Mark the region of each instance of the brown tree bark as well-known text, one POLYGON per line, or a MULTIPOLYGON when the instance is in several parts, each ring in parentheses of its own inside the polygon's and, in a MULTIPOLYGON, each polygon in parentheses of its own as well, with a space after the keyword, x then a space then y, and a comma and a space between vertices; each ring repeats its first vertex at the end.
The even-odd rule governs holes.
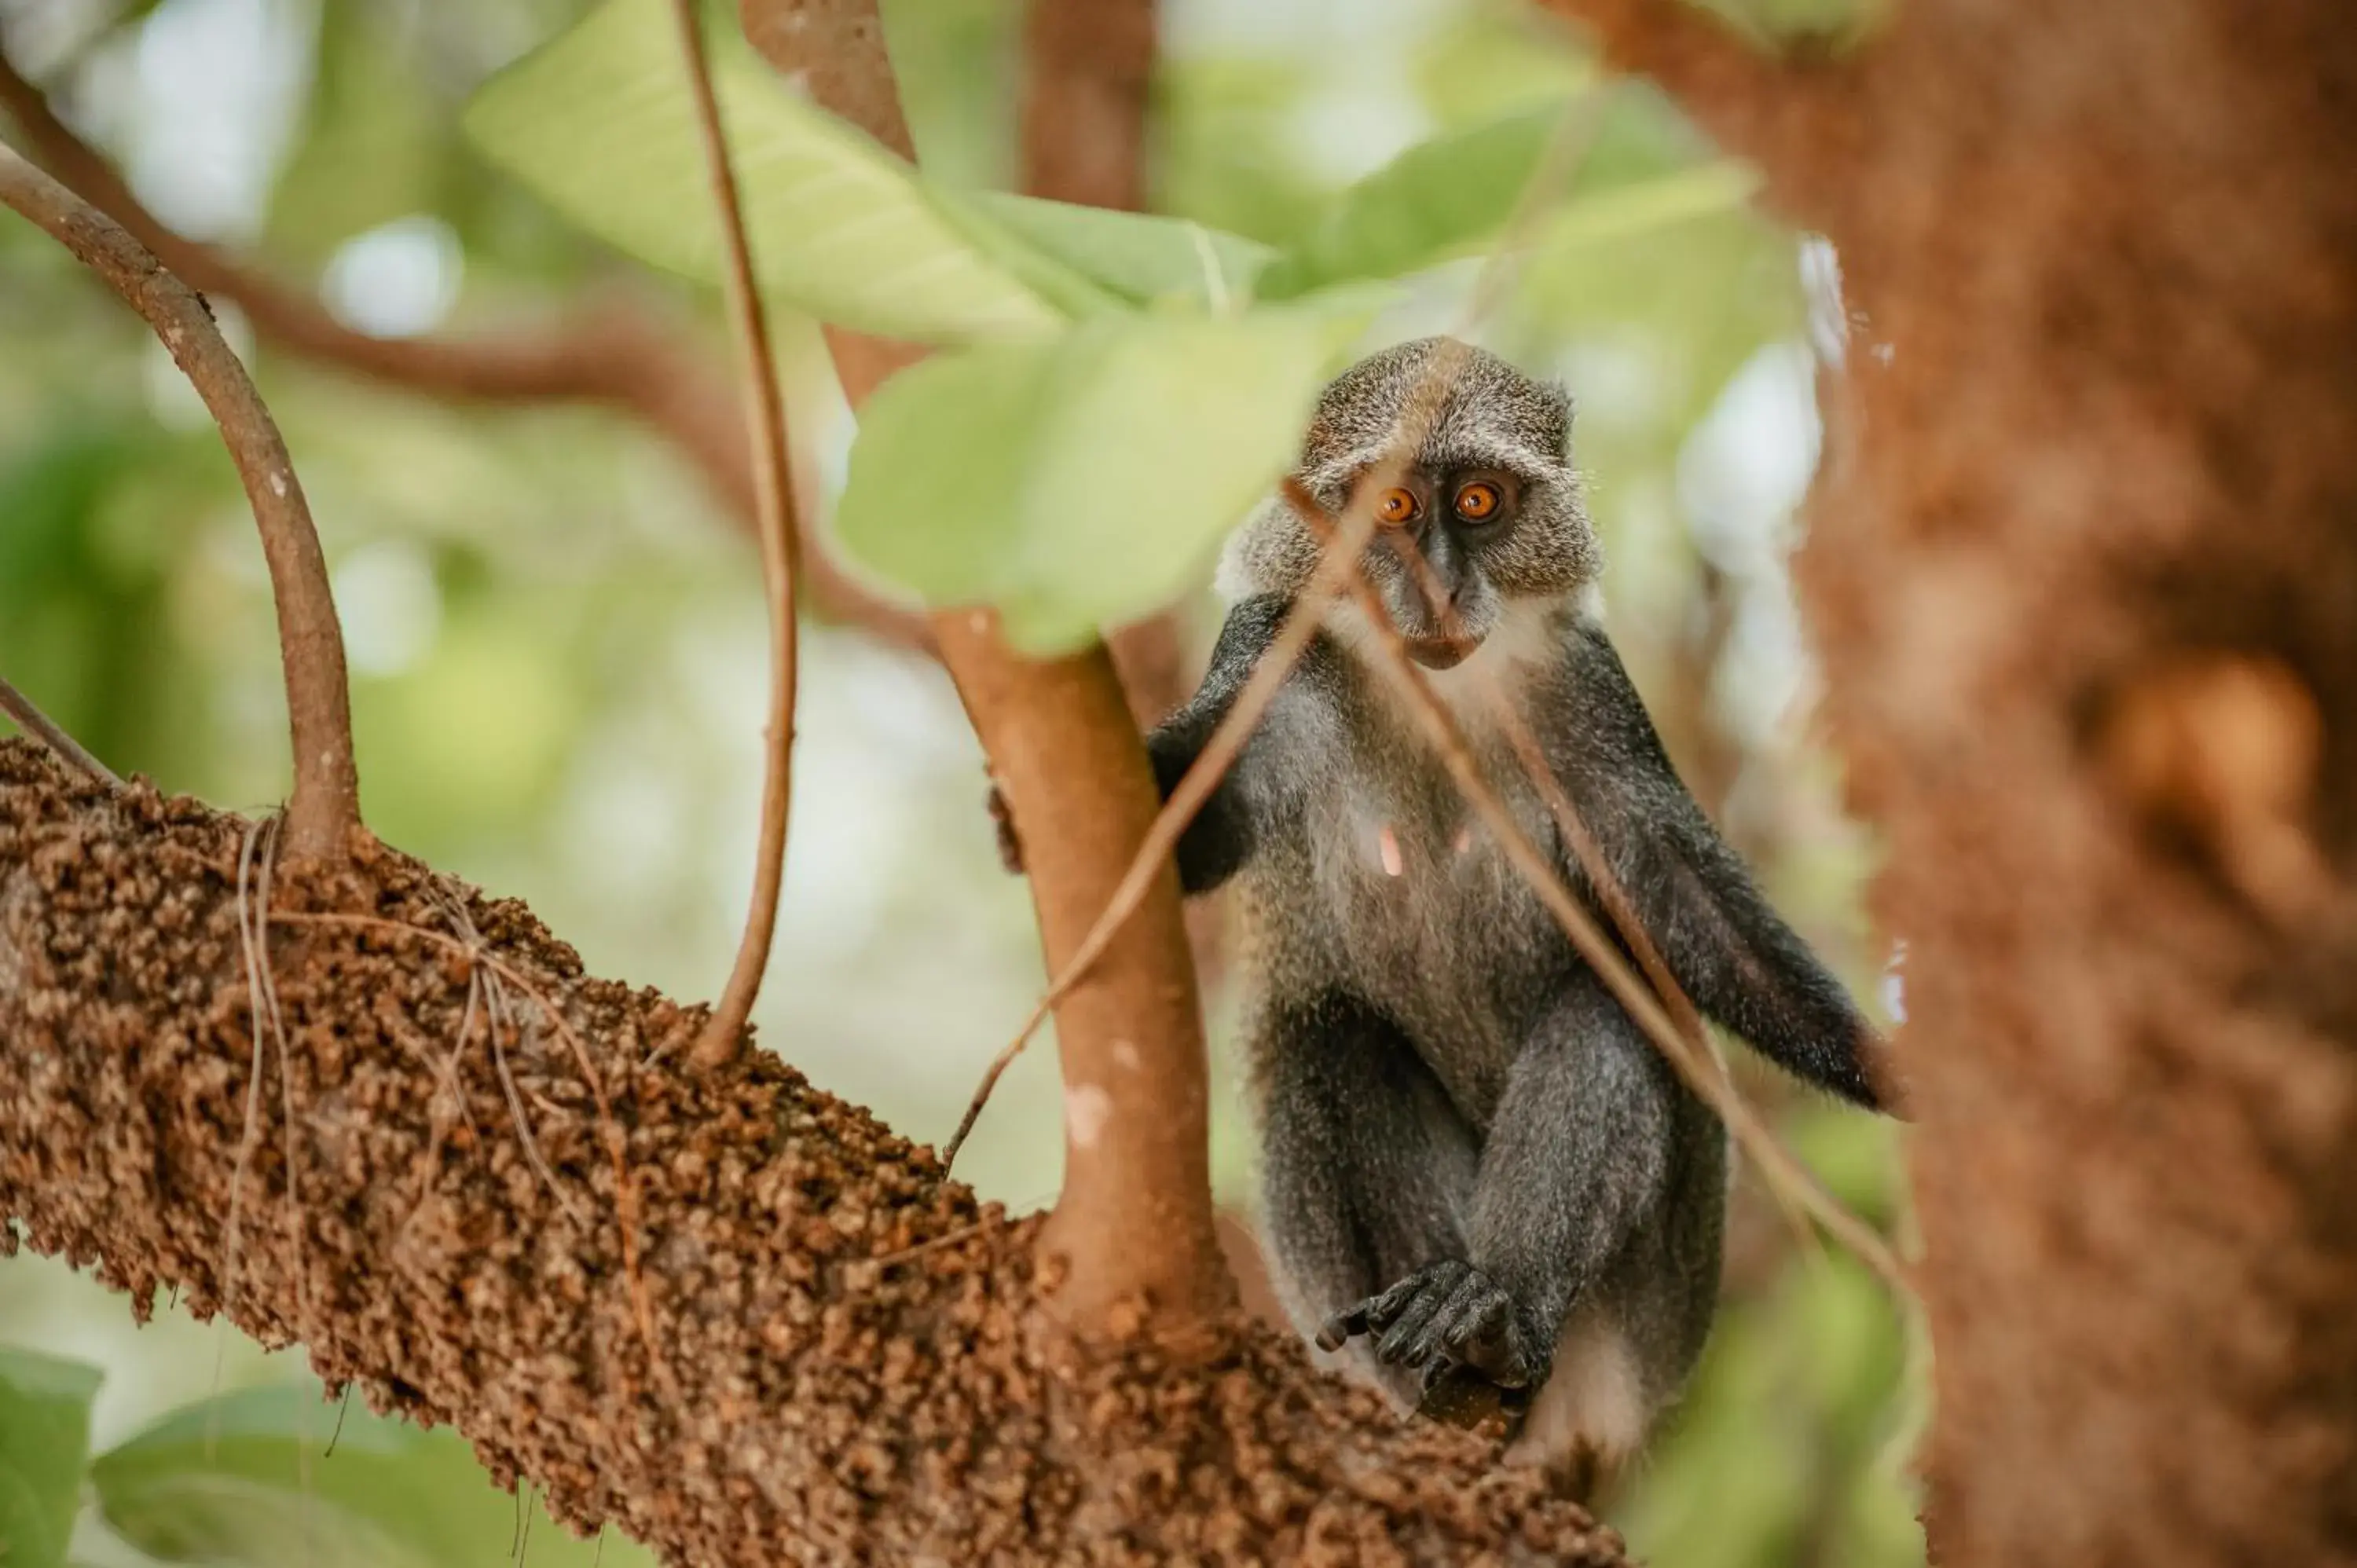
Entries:
POLYGON ((1760 157, 1783 211, 1835 240, 1857 326, 1826 397, 1835 439, 1802 566, 1857 802, 1889 839, 1877 909, 1908 948, 1902 1059, 1920 1118, 1909 1152, 1938 1377, 1927 1523, 1939 1561, 1962 1565, 2357 1563, 2357 13, 2337 0, 1902 1, 1890 29, 1854 57, 1781 71, 1663 0, 1568 0, 1623 66, 1654 72, 1734 149, 1760 157))
POLYGON ((1314 1372, 1294 1337, 1229 1314, 1198 1323, 1207 1345, 1180 1365, 1133 1321, 1104 1355, 1076 1361, 1039 1330, 1058 1271, 1036 1263, 1039 1221, 1009 1222, 943 1176, 937 1159, 761 1052, 703 1073, 658 1054, 696 1021, 664 997, 595 979, 518 904, 489 899, 362 837, 344 868, 281 875, 267 902, 239 868, 253 826, 137 784, 118 795, 17 739, 0 751, 0 1210, 34 1249, 91 1265, 143 1313, 165 1287, 201 1317, 220 1312, 269 1346, 302 1343, 322 1378, 358 1384, 372 1408, 457 1427, 502 1480, 530 1477, 559 1518, 584 1528, 614 1521, 676 1563, 752 1568, 941 1562, 1003 1568, 1119 1563, 1618 1564, 1619 1541, 1469 1434, 1392 1420, 1373 1395, 1314 1372))

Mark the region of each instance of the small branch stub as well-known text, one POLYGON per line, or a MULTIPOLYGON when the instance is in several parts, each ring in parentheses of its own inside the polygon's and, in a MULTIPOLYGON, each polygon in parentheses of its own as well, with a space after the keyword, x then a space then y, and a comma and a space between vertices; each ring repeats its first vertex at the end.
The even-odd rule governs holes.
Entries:
POLYGON ((123 780, 34 704, 30 699, 5 680, 0 678, 0 712, 79 771, 114 792, 124 789, 123 780))

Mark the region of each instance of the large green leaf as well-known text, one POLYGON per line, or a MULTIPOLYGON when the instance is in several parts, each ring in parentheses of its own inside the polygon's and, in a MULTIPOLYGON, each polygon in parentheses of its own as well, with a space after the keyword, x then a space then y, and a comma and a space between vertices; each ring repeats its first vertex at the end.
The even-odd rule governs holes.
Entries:
POLYGON ((1060 261, 1125 301, 1143 304, 1157 300, 1191 299, 1213 304, 1245 299, 1254 292, 1256 276, 1277 253, 1272 247, 1189 220, 1160 215, 1124 212, 997 192, 982 192, 970 199, 1005 231, 1060 261))
POLYGON ((1463 253, 1501 231, 1532 181, 1577 100, 1550 102, 1518 110, 1488 123, 1426 139, 1335 196, 1317 227, 1267 272, 1263 288, 1270 297, 1285 297, 1338 279, 1398 276, 1463 253))
MULTIPOLYGON (((514 1568, 525 1518, 514 1498, 495 1488, 464 1441, 447 1429, 426 1431, 350 1406, 340 1418, 306 1385, 255 1388, 186 1407, 92 1462, 91 1472, 106 1522, 147 1554, 167 1563, 235 1563, 241 1568, 309 1568, 324 1563, 359 1568, 514 1568)), ((602 1543, 575 1539, 532 1504, 524 1562, 545 1568, 651 1568, 651 1555, 610 1530, 602 1543)))
POLYGON ((1664 150, 1651 144, 1652 104, 1643 93, 1612 88, 1553 98, 1419 144, 1334 197, 1312 231, 1262 272, 1260 293, 1278 300, 1343 280, 1400 276, 1470 254, 1500 237, 1567 135, 1560 190, 1537 193, 1550 201, 1531 232, 1543 250, 1622 239, 1683 220, 1738 206, 1758 188, 1749 167, 1729 160, 1698 161, 1684 150, 1664 150))
POLYGON ((102 1379, 97 1368, 16 1349, 0 1349, 0 1560, 10 1568, 53 1568, 64 1561, 76 1516, 87 1444, 90 1404, 102 1379))
POLYGON ((1034 652, 1058 652, 1165 602, 1199 573, 1219 541, 1288 466, 1308 412, 1335 356, 1364 325, 1365 314, 1339 304, 1330 311, 1264 309, 1241 319, 1151 315, 1087 322, 1051 343, 993 346, 931 359, 888 381, 866 409, 836 521, 843 545, 859 562, 936 606, 987 602, 1002 610, 1009 639, 1034 652))
POLYGON ((1592 193, 1557 211, 1544 225, 1541 244, 1558 252, 1577 247, 1622 241, 1671 224, 1738 209, 1760 188, 1760 177, 1751 166, 1733 160, 1717 160, 1667 173, 1653 178, 1613 186, 1592 193))
MULTIPOLYGON (((740 185, 749 236, 762 288, 830 322, 910 340, 945 345, 1041 336, 1074 319, 1173 295, 1209 300, 1243 296, 1269 252, 1249 242, 1178 220, 943 187, 857 130, 791 91, 735 37, 714 38, 712 68, 740 185)), ((468 109, 468 130, 488 156, 584 227, 629 253, 700 282, 719 281, 719 242, 692 112, 665 10, 657 0, 610 0, 577 26, 493 80, 468 109)))
MULTIPOLYGON (((820 317, 861 330, 931 343, 1039 336, 1089 306, 1092 287, 1044 255, 1010 266, 1011 238, 996 247, 974 231, 984 220, 935 200, 912 167, 868 137, 789 91, 737 38, 715 34, 711 67, 744 198, 745 218, 762 286, 820 317)), ((620 249, 673 272, 709 282, 720 276, 718 232, 673 25, 662 0, 609 0, 578 25, 496 77, 469 106, 466 128, 485 153, 573 220, 620 249)))

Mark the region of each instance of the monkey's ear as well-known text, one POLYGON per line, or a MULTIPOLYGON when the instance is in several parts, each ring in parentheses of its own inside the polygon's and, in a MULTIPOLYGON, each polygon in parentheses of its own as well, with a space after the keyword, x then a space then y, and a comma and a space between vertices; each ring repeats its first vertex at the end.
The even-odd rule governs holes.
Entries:
POLYGON ((1550 451, 1562 461, 1569 462, 1571 428, 1576 413, 1576 403, 1565 382, 1551 378, 1540 383, 1548 404, 1546 433, 1550 451))

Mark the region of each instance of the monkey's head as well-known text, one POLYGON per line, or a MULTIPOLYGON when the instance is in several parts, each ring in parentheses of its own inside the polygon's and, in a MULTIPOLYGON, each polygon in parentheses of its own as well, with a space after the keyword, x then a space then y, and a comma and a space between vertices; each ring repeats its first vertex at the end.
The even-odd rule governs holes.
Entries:
MULTIPOLYGON (((1352 502, 1374 509, 1377 529, 1362 567, 1415 658, 1431 669, 1449 669, 1477 650, 1517 604, 1562 601, 1590 586, 1600 571, 1601 553, 1569 460, 1570 399, 1561 386, 1531 379, 1494 354, 1441 337, 1396 345, 1359 361, 1326 387, 1314 413, 1294 478, 1336 518, 1352 502)), ((1264 505, 1231 542, 1221 577, 1231 596, 1299 593, 1308 586, 1318 559, 1323 531, 1282 494, 1264 505)))

